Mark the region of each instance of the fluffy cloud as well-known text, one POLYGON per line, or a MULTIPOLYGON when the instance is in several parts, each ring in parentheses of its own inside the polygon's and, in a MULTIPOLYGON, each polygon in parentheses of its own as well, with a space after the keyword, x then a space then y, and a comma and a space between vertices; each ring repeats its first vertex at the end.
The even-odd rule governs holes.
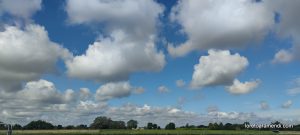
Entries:
POLYGON ((224 121, 241 121, 239 122, 248 121, 253 121, 253 119, 257 119, 258 118, 254 113, 250 113, 236 112, 225 112, 215 111, 211 111, 213 112, 208 112, 208 117, 212 117, 218 119, 223 122, 224 121))
POLYGON ((159 71, 165 66, 165 56, 162 51, 158 51, 155 44, 156 40, 156 29, 159 15, 163 12, 163 7, 156 2, 151 0, 134 2, 129 0, 111 1, 107 1, 91 0, 87 2, 78 0, 68 0, 65 8, 69 18, 69 22, 72 24, 99 25, 104 26, 103 35, 108 35, 104 38, 101 38, 90 45, 85 54, 76 57, 67 63, 68 72, 69 76, 82 79, 95 80, 100 82, 121 81, 127 80, 130 74, 135 72, 150 71, 159 71))
POLYGON ((185 82, 184 80, 180 79, 181 80, 176 80, 176 86, 179 87, 184 87, 186 83, 185 82))
POLYGON ((220 109, 216 106, 208 106, 207 109, 208 114, 209 113, 214 112, 218 112, 219 110, 220 109))
POLYGON ((283 108, 287 108, 286 109, 291 107, 292 103, 293 104, 292 100, 287 100, 289 101, 284 102, 281 107, 283 108))
POLYGON ((296 0, 287 2, 283 0, 279 0, 277 1, 266 1, 268 4, 269 9, 274 11, 278 13, 280 17, 279 21, 276 25, 276 31, 281 37, 285 38, 289 38, 291 37, 293 41, 293 45, 294 46, 289 49, 283 49, 278 51, 275 55, 273 61, 277 63, 287 63, 293 60, 299 60, 300 56, 298 52, 300 51, 300 37, 299 39, 300 31, 300 25, 299 27, 300 19, 299 20, 300 16, 298 13, 298 9, 300 8, 300 2, 296 0))
POLYGON ((90 45, 85 54, 75 57, 71 60, 66 63, 68 70, 69 76, 77 78, 91 80, 95 80, 100 82, 115 81, 127 80, 130 73, 142 71, 159 71, 164 67, 165 63, 165 55, 161 52, 157 52, 155 48, 155 44, 151 41, 140 44, 136 42, 128 41, 126 39, 127 36, 124 32, 120 31, 112 34, 110 38, 105 38, 98 41, 94 42, 94 44, 90 45))
POLYGON ((60 104, 72 101, 73 100, 75 96, 74 91, 70 89, 66 90, 64 94, 62 94, 56 89, 54 84, 51 82, 44 80, 39 80, 37 81, 33 81, 26 83, 26 84, 23 90, 19 91, 17 94, 18 99, 21 99, 34 102, 34 103, 51 104, 60 104))
POLYGON ((161 85, 163 86, 159 86, 157 90, 158 90, 159 93, 167 93, 171 91, 167 88, 168 87, 161 85))
POLYGON ((252 91, 260 84, 260 80, 251 81, 249 82, 247 81, 243 83, 236 79, 235 79, 232 85, 230 86, 225 87, 227 88, 227 89, 230 93, 239 95, 240 94, 246 94, 252 91))
POLYGON ((136 94, 141 94, 145 92, 145 89, 142 87, 138 87, 132 92, 136 94))
POLYGON ((21 90, 15 93, 7 93, 4 95, 1 94, 0 98, 3 99, 3 103, 0 106, 2 109, 2 115, 0 112, 0 115, 4 117, 5 118, 10 118, 14 119, 30 117, 40 116, 44 113, 43 112, 51 110, 54 111, 63 111, 67 104, 68 104, 74 101, 75 97, 75 94, 73 90, 67 90, 63 93, 56 89, 55 85, 51 82, 44 80, 40 80, 36 81, 31 81, 25 84, 24 88, 21 90))
POLYGON ((261 101, 260 104, 260 109, 265 110, 266 110, 270 109, 269 104, 265 101, 261 101))
POLYGON ((88 99, 91 95, 90 90, 87 88, 81 88, 79 91, 79 93, 80 99, 84 100, 88 99))
POLYGON ((236 1, 226 0, 222 1, 194 0, 182 0, 173 8, 170 17, 173 22, 178 22, 183 28, 184 33, 187 35, 188 39, 185 43, 175 47, 172 45, 168 46, 169 53, 173 56, 182 56, 194 50, 207 49, 217 49, 240 48, 250 43, 254 42, 259 41, 264 38, 268 31, 274 23, 273 17, 274 15, 272 11, 268 10, 265 6, 264 2, 257 2, 249 0, 240 0, 236 1))
POLYGON ((108 83, 103 85, 96 91, 96 95, 95 96, 97 100, 102 101, 106 101, 110 99, 116 98, 120 98, 127 97, 133 92, 136 90, 134 89, 141 89, 139 88, 135 88, 130 85, 129 82, 117 82, 115 83, 108 83))
POLYGON ((201 56, 199 60, 199 64, 194 65, 194 71, 191 84, 192 88, 204 87, 205 86, 227 85, 231 85, 236 76, 241 72, 248 66, 248 62, 247 58, 243 57, 236 53, 237 54, 230 54, 230 52, 225 50, 224 51, 218 50, 209 50, 208 52, 208 56, 201 56))
POLYGON ((282 50, 278 51, 275 55, 273 61, 272 59, 272 63, 286 63, 291 62, 294 58, 293 54, 291 54, 293 53, 287 50, 282 50))
POLYGON ((11 15, 25 19, 27 19, 31 17, 35 12, 41 9, 41 6, 42 0, 25 0, 27 1, 21 0, 0 0, 0 17, 2 13, 7 13, 11 15))
POLYGON ((114 119, 122 120, 126 119, 124 120, 134 119, 139 121, 139 125, 146 125, 147 122, 153 122, 163 126, 167 124, 169 122, 174 121, 179 122, 175 124, 185 124, 196 118, 197 118, 197 114, 196 114, 192 112, 182 110, 177 108, 169 107, 158 107, 146 105, 140 106, 132 104, 127 104, 120 107, 111 107, 107 112, 108 116, 109 116, 114 119))
POLYGON ((178 97, 177 102, 177 106, 176 104, 177 108, 182 108, 187 101, 188 100, 184 97, 178 97))
POLYGON ((288 94, 291 95, 296 95, 300 94, 300 87, 296 87, 294 88, 288 89, 288 94))
POLYGON ((47 31, 41 26, 31 24, 33 25, 27 25, 24 29, 13 26, 6 26, 4 31, 0 31, 0 89, 3 89, 7 91, 15 90, 19 90, 21 87, 21 83, 37 79, 43 74, 48 73, 55 71, 55 65, 58 59, 61 58, 66 59, 72 55, 65 49, 59 45, 51 41, 48 37, 47 31))
POLYGON ((291 82, 292 86, 292 88, 288 89, 287 92, 288 95, 292 95, 292 96, 300 94, 300 78, 297 78, 295 79, 291 82))
POLYGON ((25 124, 29 121, 37 119, 42 119, 57 123, 64 124, 68 124, 68 122, 76 123, 75 121, 79 119, 78 116, 82 116, 84 119, 90 115, 95 116, 95 114, 100 114, 107 106, 105 102, 97 102, 93 99, 90 100, 80 99, 82 93, 87 94, 87 89, 81 89, 79 93, 77 93, 69 88, 63 92, 57 89, 53 83, 46 80, 38 80, 36 81, 30 81, 25 84, 23 89, 17 92, 13 93, 6 93, 3 91, 1 91, 0 100, 1 104, 0 105, 1 110, 0 112, 0 116, 3 120, 25 124))
POLYGON ((70 24, 85 24, 106 23, 108 31, 113 31, 117 29, 121 29, 125 31, 126 34, 130 34, 130 38, 137 40, 143 40, 149 36, 155 33, 156 29, 156 22, 159 16, 163 11, 163 7, 159 4, 153 0, 145 1, 137 1, 125 0, 111 1, 91 0, 87 1, 75 0, 68 0, 66 6, 66 10, 68 14, 70 24))

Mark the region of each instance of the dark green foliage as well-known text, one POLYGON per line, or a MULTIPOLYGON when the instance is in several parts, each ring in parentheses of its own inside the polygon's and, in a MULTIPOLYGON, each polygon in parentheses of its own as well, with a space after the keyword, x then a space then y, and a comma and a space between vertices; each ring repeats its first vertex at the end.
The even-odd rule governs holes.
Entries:
POLYGON ((172 123, 167 124, 165 128, 165 129, 170 130, 174 130, 176 128, 175 123, 170 122, 172 123))
POLYGON ((124 121, 112 121, 110 127, 110 129, 126 129, 126 126, 124 121))
POLYGON ((14 124, 16 125, 13 125, 13 130, 21 130, 22 128, 22 126, 18 124, 14 124))
POLYGON ((208 128, 208 127, 204 125, 200 125, 198 126, 197 127, 197 128, 204 129, 208 128))
POLYGON ((94 129, 109 129, 112 122, 113 121, 109 118, 102 116, 95 118, 94 122, 92 123, 90 127, 94 129))
POLYGON ((63 129, 63 126, 61 125, 57 125, 57 127, 55 128, 59 129, 63 129))
POLYGON ((88 129, 88 126, 83 124, 79 124, 81 125, 78 125, 74 128, 77 129, 88 129))
POLYGON ((66 129, 74 129, 76 128, 72 125, 69 125, 64 128, 66 129))
POLYGON ((158 128, 157 124, 153 124, 152 127, 153 129, 157 129, 158 128))
POLYGON ((224 125, 223 125, 222 121, 221 123, 210 123, 209 122, 208 129, 213 130, 239 130, 244 129, 244 124, 235 124, 227 123, 224 125))
POLYGON ((136 129, 138 125, 138 122, 135 120, 129 120, 127 123, 127 128, 130 129, 134 129, 132 128, 136 129))
POLYGON ((150 123, 148 123, 146 128, 149 129, 158 129, 159 126, 157 124, 149 122, 150 123))
POLYGON ((185 126, 181 126, 180 128, 189 129, 195 129, 198 128, 194 125, 189 125, 189 124, 188 122, 185 126))
POLYGON ((153 124, 149 122, 147 125, 147 129, 152 129, 153 128, 153 124))
POLYGON ((227 130, 233 130, 234 128, 231 123, 227 123, 224 125, 224 129, 227 130))
POLYGON ((29 130, 38 129, 54 129, 54 126, 50 123, 49 123, 45 121, 40 120, 36 121, 33 121, 29 123, 25 126, 24 125, 24 129, 31 129, 29 130))
POLYGON ((91 125, 90 128, 95 129, 126 129, 126 127, 125 122, 121 121, 114 121, 109 118, 102 116, 98 117, 97 117, 91 125))
MULTIPOLYGON (((88 125, 83 125, 83 124, 75 126, 71 125, 64 127, 61 125, 54 126, 50 123, 49 123, 45 121, 40 120, 36 121, 33 121, 29 123, 23 127, 21 125, 17 124, 16 124, 12 126, 13 130, 30 129, 30 130, 53 129, 89 129, 88 125)), ((245 126, 250 124, 249 122, 245 122, 242 124, 237 124, 225 123, 227 124, 219 123, 209 123, 208 126, 202 125, 197 126, 186 124, 185 126, 181 126, 180 129, 199 129, 208 130, 206 129, 215 130, 259 130, 257 129, 246 129, 245 126)), ((126 129, 126 126, 124 121, 114 121, 109 118, 105 117, 97 117, 92 124, 90 128, 97 129, 126 129)), ((127 123, 127 129, 134 129, 138 127, 138 122, 135 120, 129 120, 127 123)), ((149 122, 145 128, 148 129, 161 129, 161 127, 154 123, 149 122)), ((281 129, 279 129, 280 131, 300 131, 300 125, 294 125, 293 128, 281 129)), ((165 129, 169 130, 172 129, 176 129, 175 123, 170 123, 165 126, 165 129)), ((0 130, 7 130, 7 126, 5 124, 1 125, 0 123, 0 130)), ((266 128, 264 129, 260 129, 260 131, 264 130, 267 131, 274 130, 278 130, 278 129, 274 128, 266 128)), ((283 124, 278 121, 276 121, 271 123, 271 124, 276 125, 283 124)))
POLYGON ((2 123, 4 123, 0 121, 0 130, 4 130, 8 128, 6 126, 1 124, 2 123))
POLYGON ((300 131, 300 124, 298 125, 294 125, 293 129, 296 131, 300 131))

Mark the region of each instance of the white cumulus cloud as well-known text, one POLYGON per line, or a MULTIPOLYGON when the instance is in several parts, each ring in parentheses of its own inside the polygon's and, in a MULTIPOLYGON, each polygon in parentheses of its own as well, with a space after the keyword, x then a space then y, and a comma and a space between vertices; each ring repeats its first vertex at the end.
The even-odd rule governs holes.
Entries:
POLYGON ((159 93, 167 93, 171 91, 166 87, 167 86, 162 85, 160 86, 159 86, 157 90, 158 90, 159 93))
POLYGON ((68 70, 67 72, 69 76, 77 78, 91 80, 95 80, 101 82, 114 81, 118 81, 127 80, 130 74, 134 72, 147 71, 158 71, 162 69, 165 64, 165 57, 163 53, 155 50, 155 44, 151 41, 140 44, 136 42, 126 41, 127 34, 121 31, 112 34, 110 38, 105 38, 95 42, 89 46, 84 55, 76 56, 71 60, 66 63, 68 70))
POLYGON ((241 94, 246 94, 251 92, 256 88, 257 88, 261 81, 259 80, 252 81, 248 82, 249 81, 243 82, 245 83, 238 81, 240 80, 235 79, 232 85, 230 86, 228 86, 226 87, 227 91, 231 93, 232 94, 240 95, 241 94))
POLYGON ((108 83, 103 85, 99 88, 97 89, 96 93, 95 98, 100 101, 105 101, 116 98, 121 98, 128 97, 133 91, 134 93, 135 88, 130 85, 129 82, 116 82, 114 83, 108 83))
POLYGON ((260 104, 260 109, 265 110, 271 109, 270 108, 270 107, 268 103, 269 102, 263 101, 261 101, 260 104))
POLYGON ((26 28, 21 28, 14 26, 6 26, 4 31, 0 31, 0 89, 3 89, 7 91, 15 90, 19 90, 21 87, 21 83, 37 79, 43 74, 53 72, 55 71, 55 65, 59 58, 66 59, 71 57, 69 51, 64 48, 56 43, 52 42, 48 37, 48 33, 42 26, 31 24, 24 27, 26 28))
POLYGON ((285 50, 283 49, 279 51, 275 54, 273 61, 272 59, 272 63, 276 64, 277 63, 286 63, 291 62, 294 58, 293 54, 289 50, 285 50))
POLYGON ((71 77, 89 80, 95 80, 100 82, 123 81, 128 79, 131 73, 138 72, 155 71, 159 71, 165 66, 165 56, 162 51, 160 51, 156 48, 157 28, 159 21, 159 17, 162 13, 164 8, 156 2, 151 0, 145 1, 136 1, 126 0, 110 1, 92 0, 88 1, 74 0, 68 0, 65 8, 68 15, 68 19, 69 23, 74 24, 95 25, 100 28, 98 25, 104 26, 104 30, 100 30, 102 35, 107 35, 107 36, 98 40, 91 44, 84 54, 77 56, 72 60, 67 63, 68 75, 71 77))
POLYGON ((300 94, 300 78, 295 78, 297 79, 292 80, 291 85, 292 83, 292 88, 290 88, 287 90, 287 94, 290 95, 294 96, 300 94))
POLYGON ((282 49, 277 52, 274 57, 273 62, 278 63, 286 63, 290 62, 294 60, 299 60, 300 58, 300 54, 298 53, 300 50, 300 37, 299 39, 300 31, 300 25, 299 27, 300 19, 299 11, 300 5, 300 1, 295 0, 287 1, 284 0, 270 1, 269 0, 265 2, 267 3, 269 9, 279 14, 279 21, 276 25, 276 29, 275 30, 280 37, 285 38, 291 38, 293 46, 291 48, 287 49, 282 49))
POLYGON ((36 81, 27 82, 23 90, 19 91, 17 94, 18 99, 21 99, 29 101, 36 103, 47 104, 60 104, 72 101, 74 99, 75 95, 73 90, 69 89, 64 92, 66 93, 61 93, 58 91, 53 83, 46 80, 40 80, 36 81))
POLYGON ((71 24, 93 24, 102 23, 107 25, 106 30, 111 32, 112 31, 121 29, 125 31, 125 33, 130 35, 130 39, 137 40, 143 40, 151 35, 155 33, 157 20, 159 16, 163 11, 164 7, 156 2, 152 0, 142 1, 120 0, 105 1, 101 0, 91 0, 87 1, 75 0, 68 0, 65 8, 68 14, 68 19, 71 24))
POLYGON ((209 86, 226 85, 231 85, 233 82, 236 76, 244 70, 248 65, 249 64, 247 58, 243 57, 236 53, 237 54, 231 54, 230 51, 226 50, 209 50, 208 52, 208 56, 201 56, 199 60, 199 64, 194 65, 194 72, 192 78, 191 87, 194 88, 209 86))
POLYGON ((281 107, 286 109, 291 107, 293 103, 292 100, 287 100, 289 101, 284 102, 281 107))
POLYGON ((182 56, 194 50, 213 49, 223 49, 240 48, 246 46, 247 44, 259 41, 264 38, 268 31, 274 23, 273 17, 274 15, 272 11, 267 9, 264 2, 257 2, 249 0, 240 0, 236 1, 228 0, 217 1, 203 0, 181 0, 172 10, 170 17, 173 22, 177 22, 183 27, 183 31, 187 36, 188 40, 184 43, 177 46, 169 45, 168 48, 170 54, 175 57, 182 56))
POLYGON ((178 80, 176 80, 176 86, 179 87, 183 87, 187 84, 186 83, 184 80, 180 79, 178 80))
POLYGON ((41 6, 42 0, 0 0, 0 17, 1 15, 2 14, 7 13, 11 15, 25 19, 29 19, 35 12, 41 9, 42 5, 41 6))
POLYGON ((79 91, 79 93, 80 99, 84 100, 88 99, 91 95, 91 93, 89 89, 87 88, 81 88, 79 91))

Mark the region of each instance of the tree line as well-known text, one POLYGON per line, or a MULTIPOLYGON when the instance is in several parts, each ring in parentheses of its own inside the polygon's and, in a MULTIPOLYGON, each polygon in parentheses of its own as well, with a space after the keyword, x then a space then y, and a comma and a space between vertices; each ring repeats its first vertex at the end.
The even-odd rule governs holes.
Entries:
MULTIPOLYGON (((88 126, 88 125, 81 124, 79 125, 69 125, 65 126, 59 125, 53 125, 52 123, 45 121, 42 120, 32 121, 26 125, 24 126, 17 124, 12 125, 14 130, 40 130, 63 129, 137 129, 138 127, 138 121, 134 120, 130 120, 125 123, 124 121, 115 121, 110 118, 103 116, 101 116, 94 119, 93 123, 88 126)), ((154 123, 149 122, 146 127, 142 127, 145 129, 161 129, 161 127, 154 123)), ((170 123, 166 125, 165 129, 175 129, 175 125, 174 123, 170 123)), ((0 130, 5 130, 7 129, 6 125, 0 125, 0 130)))
MULTIPOLYGON (((138 126, 138 121, 134 120, 130 120, 125 123, 124 121, 115 121, 110 118, 103 116, 101 116, 94 119, 93 123, 88 126, 83 124, 77 125, 69 125, 65 126, 59 125, 54 125, 49 122, 44 121, 42 120, 32 121, 27 124, 28 125, 22 126, 18 124, 13 125, 13 130, 39 130, 48 129, 46 130, 53 129, 134 129, 141 128, 141 127, 138 126)), ((185 126, 177 127, 177 128, 181 129, 201 129, 220 130, 242 130, 246 129, 244 124, 251 124, 248 122, 246 122, 242 124, 234 124, 228 123, 224 124, 221 122, 219 123, 210 123, 207 125, 189 125, 188 122, 185 126)), ((158 130, 162 129, 160 126, 155 123, 149 122, 148 122, 146 126, 141 129, 150 129, 158 130)), ((171 130, 172 130, 176 129, 176 127, 175 123, 171 122, 166 125, 165 125, 164 129, 171 130)), ((298 125, 294 125, 293 128, 289 129, 279 129, 282 130, 291 130, 300 131, 300 124, 298 125)), ((8 128, 4 125, 0 125, 0 130, 4 130, 8 128)), ((272 123, 270 124, 281 124, 281 123, 277 121, 272 123)), ((265 128, 261 130, 272 130, 269 128, 270 129, 265 128)), ((246 130, 250 130, 252 129, 248 129, 246 130)), ((255 130, 257 129, 253 129, 251 130, 255 130)))

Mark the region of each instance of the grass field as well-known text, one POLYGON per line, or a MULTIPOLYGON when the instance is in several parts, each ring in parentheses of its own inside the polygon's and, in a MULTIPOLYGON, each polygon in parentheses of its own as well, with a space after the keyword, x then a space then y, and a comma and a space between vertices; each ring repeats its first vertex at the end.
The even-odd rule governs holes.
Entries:
MULTIPOLYGON (((15 130, 17 131, 13 131, 13 135, 123 135, 139 134, 150 135, 274 135, 277 133, 273 133, 270 131, 260 131, 244 130, 240 131, 232 130, 15 130)), ((300 132, 284 131, 286 132, 282 132, 279 134, 290 135, 300 135, 300 132)), ((0 130, 0 135, 6 135, 6 131, 0 130)))

